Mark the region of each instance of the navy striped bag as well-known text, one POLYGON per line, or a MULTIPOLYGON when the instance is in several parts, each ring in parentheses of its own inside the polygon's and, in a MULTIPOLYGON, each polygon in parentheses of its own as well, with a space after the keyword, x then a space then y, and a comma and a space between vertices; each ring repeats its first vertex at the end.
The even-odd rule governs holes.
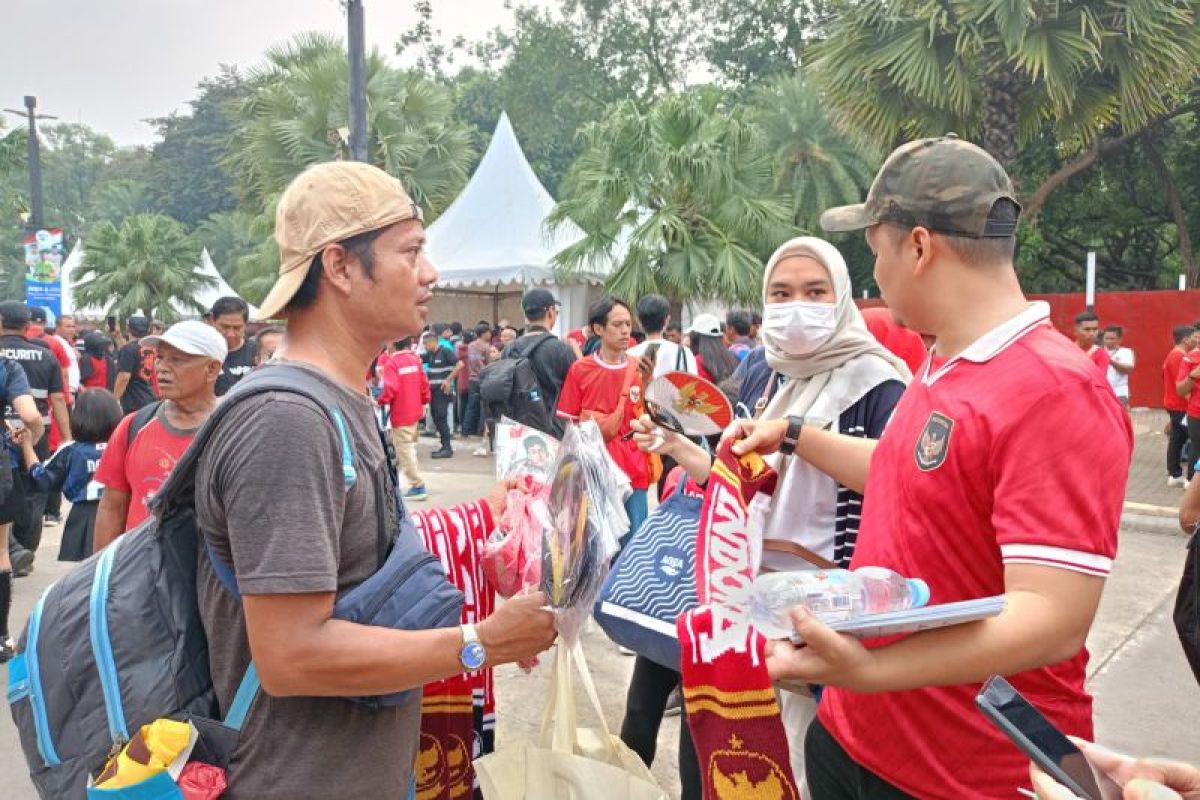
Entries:
POLYGON ((676 631, 676 619, 681 613, 696 607, 695 568, 696 539, 703 500, 703 495, 685 492, 688 479, 680 479, 677 489, 650 515, 624 548, 606 579, 594 608, 594 615, 599 625, 612 640, 661 665, 679 671, 681 653, 676 631))

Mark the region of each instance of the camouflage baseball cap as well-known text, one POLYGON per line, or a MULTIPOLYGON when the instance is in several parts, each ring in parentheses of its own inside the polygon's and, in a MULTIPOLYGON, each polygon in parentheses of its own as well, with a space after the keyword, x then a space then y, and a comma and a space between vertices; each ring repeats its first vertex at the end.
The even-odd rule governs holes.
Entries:
POLYGON ((1016 219, 989 219, 997 200, 1008 199, 1020 211, 1011 181, 1002 166, 983 149, 949 133, 941 137, 917 140, 902 145, 892 152, 878 172, 864 203, 829 209, 821 215, 820 224, 827 231, 848 231, 862 229, 878 223, 891 223, 909 228, 921 226, 938 233, 971 238, 1001 238, 1015 235, 1016 219))

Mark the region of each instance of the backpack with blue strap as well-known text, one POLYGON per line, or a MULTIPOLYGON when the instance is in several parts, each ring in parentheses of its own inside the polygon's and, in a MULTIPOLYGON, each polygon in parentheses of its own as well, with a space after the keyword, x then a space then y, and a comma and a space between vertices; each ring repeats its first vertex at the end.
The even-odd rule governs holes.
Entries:
MULTIPOLYGON (((355 467, 353 445, 334 390, 308 369, 282 363, 261 368, 242 380, 217 406, 154 500, 155 516, 82 563, 44 592, 30 618, 9 667, 7 697, 34 785, 42 798, 109 797, 109 790, 87 789, 88 779, 102 769, 108 757, 144 725, 163 717, 191 720, 201 735, 192 759, 227 767, 237 745, 241 727, 260 688, 254 667, 251 663, 222 722, 209 671, 207 643, 199 612, 196 583, 198 559, 207 558, 226 590, 239 597, 235 571, 215 553, 197 526, 194 510, 195 477, 199 459, 219 422, 237 402, 264 392, 288 392, 305 396, 325 411, 340 440, 343 478, 348 486, 362 479, 375 482, 376 496, 390 498, 378 511, 379 568, 370 578, 336 598, 334 617, 359 623, 411 630, 456 626, 460 621, 464 595, 448 582, 440 563, 424 547, 400 500, 390 440, 381 432, 389 467, 382 475, 363 475, 355 467)), ((418 689, 380 697, 346 699, 377 708, 421 701, 418 689)), ((163 791, 166 778, 155 776, 139 795, 137 786, 121 789, 121 798, 182 796, 163 791)))

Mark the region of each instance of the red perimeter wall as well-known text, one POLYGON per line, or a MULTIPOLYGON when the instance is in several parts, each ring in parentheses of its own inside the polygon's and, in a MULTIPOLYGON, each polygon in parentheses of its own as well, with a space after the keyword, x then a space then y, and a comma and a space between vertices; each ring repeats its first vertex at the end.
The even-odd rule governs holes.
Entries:
MULTIPOLYGON (((1176 325, 1200 322, 1200 290, 1182 291, 1138 291, 1097 293, 1095 311, 1102 326, 1114 324, 1124 327, 1124 346, 1134 350, 1137 366, 1130 377, 1131 405, 1162 408, 1163 389, 1162 364, 1169 350, 1173 347, 1172 330, 1176 325)), ((1072 339, 1073 317, 1084 309, 1084 295, 1080 293, 1029 295, 1030 299, 1046 301, 1050 306, 1052 325, 1072 339)), ((883 305, 879 299, 859 301, 860 306, 883 305)))

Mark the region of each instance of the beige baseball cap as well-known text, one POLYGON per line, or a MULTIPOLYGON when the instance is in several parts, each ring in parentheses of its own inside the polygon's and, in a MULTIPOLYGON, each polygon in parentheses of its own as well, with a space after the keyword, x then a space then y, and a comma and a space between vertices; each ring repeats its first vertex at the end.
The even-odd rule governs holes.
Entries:
POLYGON ((336 161, 311 166, 295 178, 281 196, 277 206, 275 235, 281 254, 279 277, 260 307, 259 319, 278 318, 304 281, 313 258, 331 244, 408 219, 422 219, 421 210, 411 199, 398 179, 369 164, 351 161, 336 161))

